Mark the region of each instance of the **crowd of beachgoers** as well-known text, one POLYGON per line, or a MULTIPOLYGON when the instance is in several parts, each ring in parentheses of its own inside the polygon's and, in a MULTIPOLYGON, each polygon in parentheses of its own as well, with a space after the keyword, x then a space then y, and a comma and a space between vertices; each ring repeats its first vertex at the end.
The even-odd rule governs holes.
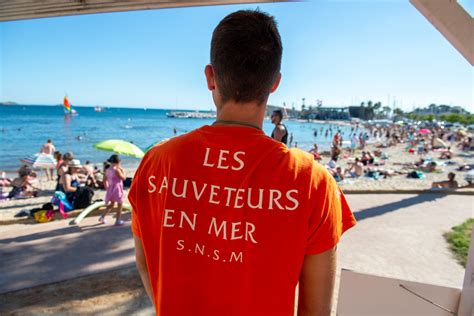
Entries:
POLYGON ((451 189, 474 188, 474 158, 474 140, 472 132, 461 126, 454 126, 446 127, 440 124, 405 124, 401 122, 397 124, 365 124, 365 132, 358 132, 358 126, 352 128, 349 141, 344 142, 340 131, 334 132, 331 151, 319 152, 317 143, 309 152, 313 154, 314 158, 324 165, 344 190, 403 190, 438 189, 451 189))
POLYGON ((125 223, 120 219, 123 202, 125 198, 124 189, 130 186, 131 178, 126 178, 126 173, 121 164, 120 155, 112 154, 108 160, 102 163, 101 168, 87 160, 83 165, 80 160, 75 158, 72 152, 62 153, 56 150, 52 140, 48 140, 31 160, 22 160, 23 165, 17 170, 17 177, 11 179, 6 177, 4 171, 0 180, 0 201, 9 201, 14 210, 15 200, 19 206, 23 204, 17 202, 29 199, 40 198, 38 207, 30 209, 23 209, 14 216, 19 217, 34 217, 38 222, 48 221, 52 218, 55 212, 59 211, 66 218, 66 213, 75 209, 82 209, 92 204, 96 192, 104 191, 99 198, 105 200, 107 208, 98 220, 103 224, 107 223, 106 217, 117 202, 117 211, 115 225, 120 226, 125 223), (37 170, 36 166, 44 170, 44 176, 37 170))
MULTIPOLYGON (((456 190, 474 188, 474 139, 471 131, 461 126, 446 127, 438 124, 397 124, 355 123, 345 135, 335 125, 329 128, 314 129, 311 137, 320 133, 332 138, 332 145, 330 151, 319 151, 317 143, 309 151, 317 161, 325 166, 344 191, 384 191, 438 189, 456 190)), ((93 200, 102 199, 107 200, 107 183, 122 183, 117 177, 124 181, 124 187, 115 200, 121 205, 125 197, 136 167, 125 168, 120 165, 120 158, 113 154, 108 161, 95 165, 88 160, 83 164, 75 158, 72 152, 62 153, 55 149, 53 142, 50 140, 42 146, 39 155, 53 156, 55 164, 49 169, 39 170, 26 163, 19 168, 15 178, 0 177, 0 208, 8 208, 9 213, 24 211, 24 199, 32 199, 39 204, 34 210, 43 210, 46 204, 52 201, 58 203, 62 202, 67 211, 89 205, 93 200), (110 166, 114 172, 107 173, 110 166)), ((289 132, 288 147, 297 147, 297 142, 289 132)), ((18 214, 29 216, 34 214, 28 211, 18 214)), ((118 216, 117 225, 122 224, 118 216)))

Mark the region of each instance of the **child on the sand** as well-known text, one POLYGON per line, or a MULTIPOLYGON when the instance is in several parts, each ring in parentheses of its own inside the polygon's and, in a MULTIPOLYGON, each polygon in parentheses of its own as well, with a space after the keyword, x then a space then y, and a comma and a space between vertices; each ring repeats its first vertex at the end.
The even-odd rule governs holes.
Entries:
POLYGON ((124 196, 123 187, 123 180, 126 179, 124 171, 120 163, 120 159, 118 155, 114 154, 107 160, 111 165, 106 171, 104 179, 104 185, 107 191, 106 193, 105 200, 107 206, 105 211, 99 218, 99 222, 106 225, 106 216, 113 208, 115 203, 117 203, 117 208, 115 226, 120 226, 125 223, 120 219, 122 211, 123 200, 124 196))

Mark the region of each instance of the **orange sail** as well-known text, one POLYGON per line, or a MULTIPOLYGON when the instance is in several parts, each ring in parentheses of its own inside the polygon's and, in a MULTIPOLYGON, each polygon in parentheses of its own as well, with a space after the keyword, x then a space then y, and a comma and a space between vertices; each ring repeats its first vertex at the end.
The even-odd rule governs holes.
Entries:
POLYGON ((69 112, 71 111, 71 109, 69 101, 66 95, 64 98, 64 101, 63 102, 65 110, 69 112))

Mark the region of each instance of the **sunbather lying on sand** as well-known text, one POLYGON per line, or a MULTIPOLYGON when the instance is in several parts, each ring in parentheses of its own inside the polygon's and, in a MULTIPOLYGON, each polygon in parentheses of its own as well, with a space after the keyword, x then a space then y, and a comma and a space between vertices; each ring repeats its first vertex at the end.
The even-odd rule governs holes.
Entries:
POLYGON ((431 173, 440 171, 436 162, 433 161, 425 165, 418 167, 418 170, 428 173, 431 173))
POLYGON ((448 147, 447 151, 442 152, 440 156, 440 159, 452 159, 453 154, 451 150, 451 147, 448 147))
POLYGON ((372 168, 368 168, 367 172, 378 172, 380 176, 383 176, 383 178, 391 177, 393 176, 405 174, 409 173, 406 171, 400 171, 392 169, 374 168, 370 167, 372 168))

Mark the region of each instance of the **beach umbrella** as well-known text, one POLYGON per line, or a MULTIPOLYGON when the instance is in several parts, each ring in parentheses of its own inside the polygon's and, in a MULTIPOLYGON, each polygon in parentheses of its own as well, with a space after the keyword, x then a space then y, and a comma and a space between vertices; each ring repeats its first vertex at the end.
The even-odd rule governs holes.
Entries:
POLYGON ((138 158, 143 158, 144 152, 138 147, 132 143, 126 141, 120 140, 106 140, 93 145, 93 147, 97 149, 107 151, 111 151, 123 155, 138 158))
POLYGON ((20 160, 21 162, 25 164, 30 165, 34 168, 53 169, 55 169, 57 162, 55 158, 51 155, 39 153, 33 155, 31 155, 24 158, 20 160))
POLYGON ((435 138, 433 141, 433 145, 436 147, 443 147, 445 148, 449 146, 443 141, 439 138, 435 138))
POLYGON ((421 134, 428 134, 432 132, 428 129, 420 129, 419 132, 421 134))

